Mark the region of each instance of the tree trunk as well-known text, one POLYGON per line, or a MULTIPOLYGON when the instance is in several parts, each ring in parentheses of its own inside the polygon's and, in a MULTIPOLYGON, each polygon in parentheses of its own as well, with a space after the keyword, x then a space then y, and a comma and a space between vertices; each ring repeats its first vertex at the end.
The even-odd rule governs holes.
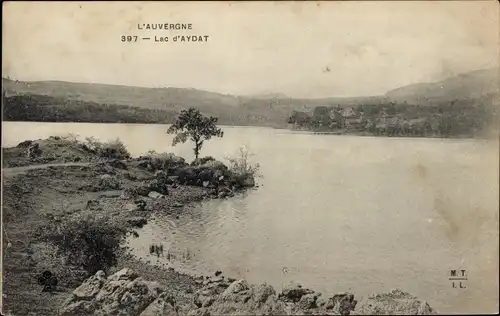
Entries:
POLYGON ((195 159, 198 159, 199 158, 200 144, 201 146, 200 142, 196 141, 195 144, 194 152, 195 154, 195 159))

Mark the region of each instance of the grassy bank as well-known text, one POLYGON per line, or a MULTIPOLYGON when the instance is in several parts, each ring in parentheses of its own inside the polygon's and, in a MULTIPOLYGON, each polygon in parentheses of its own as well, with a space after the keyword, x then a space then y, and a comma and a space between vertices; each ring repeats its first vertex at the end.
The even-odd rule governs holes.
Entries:
POLYGON ((183 280, 172 284, 191 284, 188 278, 170 271, 162 271, 134 261, 118 246, 120 240, 156 212, 169 213, 181 216, 184 210, 190 203, 213 198, 225 198, 244 188, 238 184, 238 172, 211 158, 189 164, 180 157, 170 154, 157 154, 132 159, 120 141, 100 143, 92 139, 82 142, 69 138, 52 137, 44 140, 24 142, 13 148, 4 148, 4 167, 17 167, 3 169, 4 181, 3 185, 4 253, 4 311, 12 310, 16 315, 54 315, 54 311, 85 278, 100 269, 109 270, 126 264, 149 276, 155 270, 159 277, 183 280), (36 278, 47 269, 58 277, 58 290, 53 293, 44 293, 36 278), (217 171, 226 177, 215 185, 213 179, 217 171))

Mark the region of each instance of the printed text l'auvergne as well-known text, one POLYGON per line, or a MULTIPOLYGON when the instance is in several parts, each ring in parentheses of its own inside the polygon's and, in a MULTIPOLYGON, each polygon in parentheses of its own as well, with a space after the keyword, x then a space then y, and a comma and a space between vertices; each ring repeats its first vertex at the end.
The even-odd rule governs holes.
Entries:
POLYGON ((137 26, 138 30, 192 30, 192 24, 190 23, 138 23, 137 26))

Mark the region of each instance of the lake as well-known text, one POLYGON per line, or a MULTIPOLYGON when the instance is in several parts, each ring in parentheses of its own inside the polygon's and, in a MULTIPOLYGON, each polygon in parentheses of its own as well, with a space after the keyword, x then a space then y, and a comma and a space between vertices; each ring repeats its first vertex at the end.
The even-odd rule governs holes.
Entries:
MULTIPOLYGON (((158 216, 139 232, 139 237, 127 240, 137 256, 156 261, 148 252, 150 243, 162 243, 174 253, 186 254, 176 261, 185 269, 199 273, 212 273, 220 269, 229 277, 243 277, 253 283, 269 282, 279 290, 291 280, 325 293, 352 291, 359 297, 396 288, 400 288, 428 301, 431 306, 444 313, 492 313, 498 311, 498 259, 499 253, 498 234, 499 184, 498 143, 476 140, 449 140, 414 138, 395 138, 319 135, 266 128, 244 127, 224 127, 225 138, 209 140, 202 149, 202 156, 209 155, 222 160, 243 145, 255 154, 252 159, 260 164, 261 178, 257 178, 259 187, 233 199, 211 201, 194 207, 178 219, 158 216), (453 288, 449 270, 466 270, 468 280, 453 288)), ((24 140, 73 133, 80 137, 93 136, 102 140, 120 138, 135 156, 151 150, 173 152, 189 160, 194 157, 189 143, 171 147, 172 136, 165 134, 167 125, 3 122, 2 146, 13 146, 24 140)))

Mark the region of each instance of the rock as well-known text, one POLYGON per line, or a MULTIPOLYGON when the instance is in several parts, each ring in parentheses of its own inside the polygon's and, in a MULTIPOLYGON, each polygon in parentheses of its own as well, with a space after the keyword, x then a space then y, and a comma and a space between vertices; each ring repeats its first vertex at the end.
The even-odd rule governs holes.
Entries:
POLYGON ((200 183, 206 182, 211 183, 209 182, 213 181, 213 171, 210 169, 203 169, 199 172, 198 177, 198 179, 202 182, 200 183))
POLYGON ((144 217, 134 217, 127 219, 127 223, 133 226, 134 227, 142 228, 146 223, 147 225, 147 219, 144 217))
POLYGON ((72 292, 73 296, 77 297, 79 299, 85 300, 89 300, 96 297, 106 281, 105 272, 101 270, 97 272, 97 273, 86 280, 78 287, 72 292))
POLYGON ((155 191, 161 194, 166 195, 168 194, 168 190, 167 185, 164 181, 155 180, 150 183, 149 184, 149 190, 151 191, 155 191))
POLYGON ((134 188, 137 194, 137 195, 144 196, 148 196, 148 195, 151 190, 149 186, 150 185, 144 184, 139 186, 135 188, 134 188))
POLYGON ((168 176, 165 181, 166 184, 171 185, 178 182, 178 176, 168 176))
POLYGON ((253 290, 253 296, 255 301, 259 303, 265 303, 270 296, 272 296, 276 295, 276 293, 273 287, 267 284, 262 284, 252 288, 253 290))
POLYGON ((357 302, 358 301, 354 300, 354 295, 351 293, 338 293, 340 294, 335 294, 331 299, 332 303, 331 303, 327 305, 329 306, 333 303, 334 306, 332 310, 337 314, 342 315, 348 315, 354 310, 357 303, 357 302))
POLYGON ((215 272, 215 276, 218 276, 222 274, 222 271, 219 271, 219 270, 215 272))
POLYGON ((148 307, 151 303, 157 299, 162 292, 157 282, 150 282, 144 280, 136 274, 133 270, 125 268, 112 275, 105 279, 104 272, 100 271, 88 279, 78 288, 74 292, 72 297, 64 302, 59 315, 67 316, 86 315, 138 315, 148 307))
POLYGON ((316 300, 316 304, 318 308, 327 309, 331 309, 334 307, 333 302, 333 301, 329 299, 322 296, 321 296, 316 300))
POLYGON ((133 270, 128 268, 124 268, 115 273, 107 278, 108 281, 117 281, 124 280, 131 281, 136 279, 139 275, 133 270))
POLYGON ((195 184, 198 179, 195 171, 193 167, 181 167, 183 168, 179 168, 176 172, 177 177, 178 175, 178 180, 180 184, 185 185, 190 185, 195 184))
POLYGON ((121 197, 122 193, 123 192, 117 191, 106 191, 99 194, 99 197, 108 198, 116 198, 121 197))
POLYGON ((187 316, 209 316, 211 315, 207 308, 198 308, 200 309, 195 309, 188 312, 187 316))
POLYGON ((223 280, 225 279, 221 276, 217 276, 219 277, 215 277, 211 279, 210 280, 211 283, 217 283, 225 281, 223 280))
POLYGON ((108 164, 113 167, 119 169, 127 170, 127 165, 122 161, 118 159, 112 159, 108 161, 108 164))
POLYGON ((164 198, 164 195, 159 193, 155 191, 151 191, 148 193, 148 197, 155 199, 164 198))
POLYGON ((81 300, 81 301, 70 299, 64 302, 63 308, 59 311, 59 316, 79 316, 96 315, 96 310, 98 307, 95 301, 87 301, 81 300))
POLYGON ((206 290, 204 291, 199 291, 195 294, 193 302, 197 307, 208 307, 213 304, 214 300, 215 302, 215 297, 210 292, 206 292, 206 290))
POLYGON ((173 296, 166 293, 161 293, 159 297, 144 310, 139 316, 178 316, 178 310, 175 299, 173 296))
POLYGON ((134 188, 125 188, 127 189, 123 190, 120 196, 121 199, 129 200, 130 199, 136 199, 138 196, 139 195, 136 189, 134 188))
POLYGON ((308 289, 304 289, 300 284, 289 284, 289 285, 285 287, 280 295, 280 299, 281 297, 292 302, 299 302, 301 298, 303 295, 310 294, 314 293, 314 292, 308 289))
POLYGON ((312 309, 317 307, 316 302, 316 301, 319 296, 319 294, 317 293, 313 293, 311 294, 306 294, 301 297, 298 303, 298 307, 305 310, 312 309))
POLYGON ((230 284, 228 288, 222 293, 222 298, 227 298, 243 291, 249 290, 250 289, 248 283, 243 279, 241 279, 230 284))
POLYGON ((147 205, 145 201, 143 200, 135 200, 136 209, 134 210, 139 211, 143 211, 145 210, 147 205))
POLYGON ((379 315, 426 315, 437 314, 437 312, 430 307, 426 302, 406 292, 397 289, 390 292, 371 296, 357 304, 353 314, 358 315, 376 314, 379 315))
POLYGON ((88 200, 86 204, 85 209, 97 209, 95 208, 99 207, 99 201, 94 199, 90 200, 88 200))

